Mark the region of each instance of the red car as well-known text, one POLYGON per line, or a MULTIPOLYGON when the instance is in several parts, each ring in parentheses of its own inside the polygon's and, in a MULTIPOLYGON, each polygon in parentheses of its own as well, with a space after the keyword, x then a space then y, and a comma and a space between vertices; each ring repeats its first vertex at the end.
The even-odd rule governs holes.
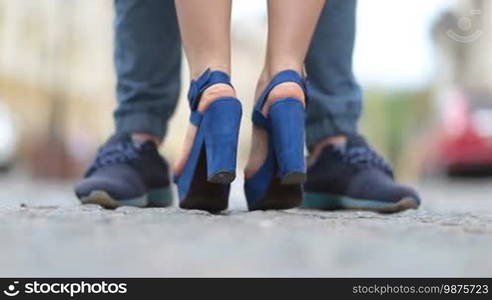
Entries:
POLYGON ((458 91, 452 91, 444 100, 442 104, 443 110, 442 126, 437 135, 436 159, 439 167, 444 169, 450 175, 473 175, 492 174, 492 95, 489 94, 458 91))

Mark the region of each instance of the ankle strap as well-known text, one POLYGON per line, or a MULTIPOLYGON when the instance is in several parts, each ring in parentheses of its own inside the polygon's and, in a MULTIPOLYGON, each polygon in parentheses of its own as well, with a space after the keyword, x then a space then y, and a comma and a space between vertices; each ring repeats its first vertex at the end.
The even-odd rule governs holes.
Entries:
POLYGON ((188 98, 191 110, 194 111, 198 108, 198 104, 202 93, 209 87, 213 85, 221 83, 222 84, 226 84, 232 87, 230 80, 230 76, 224 72, 220 71, 211 71, 209 67, 208 69, 203 72, 198 78, 191 81, 189 90, 188 94, 188 98))
POLYGON ((296 83, 301 87, 303 91, 305 96, 305 101, 307 105, 308 100, 307 95, 307 87, 305 81, 297 71, 289 69, 287 69, 276 74, 261 94, 253 109, 253 117, 252 115, 253 123, 262 127, 267 127, 268 122, 264 116, 261 111, 271 90, 278 85, 287 82, 292 82, 296 83))

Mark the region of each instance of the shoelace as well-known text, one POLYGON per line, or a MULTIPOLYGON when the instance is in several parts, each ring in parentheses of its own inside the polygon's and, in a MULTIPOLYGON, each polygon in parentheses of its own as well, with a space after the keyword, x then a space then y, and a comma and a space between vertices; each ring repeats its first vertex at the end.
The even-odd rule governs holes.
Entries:
POLYGON ((389 164, 382 157, 378 155, 375 151, 368 147, 353 147, 349 148, 339 147, 331 147, 333 153, 341 160, 349 164, 356 166, 360 168, 365 168, 374 167, 379 169, 383 171, 389 175, 389 176, 393 177, 393 171, 389 164))
POLYGON ((131 141, 123 141, 119 142, 105 145, 99 148, 96 158, 87 171, 85 176, 88 176, 97 170, 103 167, 114 164, 121 163, 126 163, 134 161, 139 157, 142 152, 150 146, 152 142, 135 143, 131 141))

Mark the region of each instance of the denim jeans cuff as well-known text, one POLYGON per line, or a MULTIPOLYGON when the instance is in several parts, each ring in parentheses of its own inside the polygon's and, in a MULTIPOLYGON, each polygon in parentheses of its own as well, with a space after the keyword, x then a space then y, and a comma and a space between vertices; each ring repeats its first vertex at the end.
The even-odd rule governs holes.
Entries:
POLYGON ((137 132, 151 134, 163 139, 167 131, 167 119, 165 115, 160 116, 152 113, 140 112, 135 112, 122 115, 118 115, 115 120, 116 131, 120 133, 122 132, 131 133, 137 132))
POLYGON ((346 135, 355 134, 357 131, 357 117, 349 118, 344 115, 342 116, 327 118, 319 122, 314 123, 306 125, 306 143, 309 148, 318 142, 329 137, 343 134, 346 135))

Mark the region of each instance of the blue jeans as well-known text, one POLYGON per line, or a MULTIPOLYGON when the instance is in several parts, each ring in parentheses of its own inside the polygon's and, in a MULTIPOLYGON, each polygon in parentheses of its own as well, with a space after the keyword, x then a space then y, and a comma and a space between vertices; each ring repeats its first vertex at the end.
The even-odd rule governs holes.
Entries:
MULTIPOLYGON (((117 92, 118 106, 114 114, 117 132, 144 132, 163 137, 166 133, 168 121, 175 109, 180 87, 181 46, 176 14, 173 0, 115 0, 115 47, 114 58, 117 77, 117 92)), ((356 0, 328 0, 325 5, 306 58, 306 67, 309 85, 309 102, 306 126, 307 145, 310 146, 327 137, 339 134, 351 134, 356 132, 361 110, 362 92, 353 75, 352 68, 352 57, 355 33, 356 0)))

